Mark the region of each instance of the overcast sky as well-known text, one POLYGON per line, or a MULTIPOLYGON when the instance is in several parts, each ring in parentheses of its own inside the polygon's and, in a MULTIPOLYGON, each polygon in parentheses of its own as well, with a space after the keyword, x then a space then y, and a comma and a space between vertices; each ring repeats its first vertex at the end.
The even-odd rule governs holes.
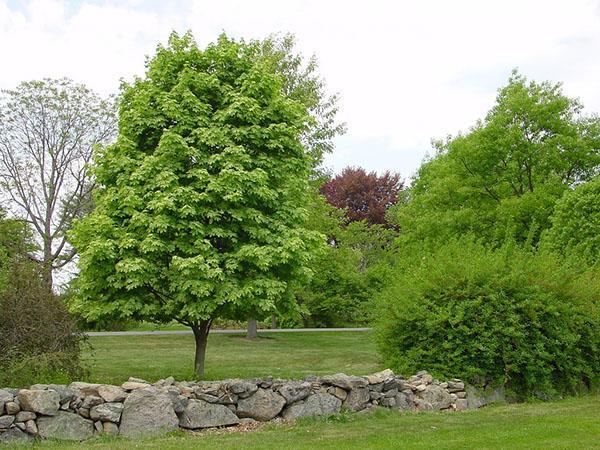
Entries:
POLYGON ((407 177, 414 173, 423 157, 431 150, 430 141, 468 128, 493 105, 497 88, 505 83, 512 69, 516 67, 529 78, 564 82, 565 92, 582 100, 588 112, 600 112, 600 6, 598 1, 457 1, 332 1, 248 0, 176 1, 36 0, 32 1, 0 0, 0 88, 9 88, 24 80, 65 76, 86 84, 103 95, 116 92, 121 78, 128 80, 143 73, 145 56, 153 53, 158 42, 165 42, 170 32, 191 29, 201 47, 214 40, 222 30, 234 37, 261 38, 273 32, 293 32, 303 53, 316 55, 329 88, 342 96, 341 119, 348 124, 348 133, 337 140, 336 152, 326 159, 326 165, 337 172, 347 165, 358 165, 374 171, 393 170, 407 177))

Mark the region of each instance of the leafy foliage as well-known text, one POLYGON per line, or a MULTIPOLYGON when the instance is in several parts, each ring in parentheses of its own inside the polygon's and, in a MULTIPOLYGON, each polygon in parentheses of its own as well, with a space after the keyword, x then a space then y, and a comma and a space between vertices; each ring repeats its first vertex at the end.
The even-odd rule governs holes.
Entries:
POLYGON ((583 259, 587 264, 595 264, 600 263, 600 176, 596 176, 593 180, 578 186, 573 190, 566 191, 562 198, 558 201, 552 218, 552 227, 542 240, 551 249, 565 256, 577 256, 583 259))
POLYGON ((429 253, 412 258, 411 263, 394 278, 392 285, 380 295, 382 318, 378 325, 378 344, 386 362, 405 375, 424 368, 444 377, 459 377, 479 385, 504 385, 522 396, 571 392, 600 381, 600 273, 582 269, 576 264, 568 264, 548 254, 533 254, 512 245, 494 251, 467 240, 452 242, 429 253))
POLYGON ((82 374, 79 356, 81 336, 76 330, 74 322, 69 315, 63 302, 50 292, 44 282, 37 263, 32 262, 29 252, 34 249, 28 227, 21 221, 7 219, 0 216, 0 349, 0 386, 25 386, 36 382, 61 381, 71 380, 82 374))
POLYGON ((101 187, 96 194, 96 210, 76 225, 72 239, 80 252, 77 308, 92 320, 113 316, 160 322, 175 320, 207 333, 212 318, 259 315, 295 308, 290 284, 307 276, 313 249, 323 244, 321 234, 303 228, 311 162, 299 139, 310 120, 303 105, 283 95, 281 78, 255 57, 258 43, 234 42, 225 36, 201 51, 188 33, 182 37, 172 34, 168 47, 159 47, 155 56, 148 62, 146 77, 123 87, 118 141, 97 155, 95 173, 101 187))
POLYGON ((323 184, 320 190, 330 204, 345 211, 348 222, 365 220, 370 224, 378 224, 383 225, 387 224, 386 215, 388 208, 397 202, 403 184, 400 180, 399 174, 393 174, 388 171, 379 177, 375 171, 367 173, 363 168, 347 167, 340 174, 323 184))
POLYGON ((407 239, 419 240, 430 239, 443 242, 449 238, 472 232, 489 243, 502 243, 508 236, 520 242, 537 242, 541 232, 550 227, 550 219, 555 203, 572 184, 590 179, 600 166, 600 119, 583 115, 581 103, 564 95, 559 84, 530 82, 515 72, 498 94, 496 104, 483 121, 476 124, 468 133, 437 143, 439 154, 422 165, 409 193, 409 201, 396 207, 392 215, 407 239))

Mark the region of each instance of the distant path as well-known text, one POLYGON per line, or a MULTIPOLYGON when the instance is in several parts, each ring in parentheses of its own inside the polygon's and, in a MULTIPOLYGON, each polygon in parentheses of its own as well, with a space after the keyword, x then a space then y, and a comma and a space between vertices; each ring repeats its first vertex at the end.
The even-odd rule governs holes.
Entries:
MULTIPOLYGON (((92 337, 99 336, 131 336, 154 335, 181 335, 192 334, 192 330, 158 330, 154 331, 118 331, 96 332, 86 332, 85 334, 92 337)), ((296 328, 292 329, 259 329, 258 334, 267 333, 285 333, 308 332, 339 332, 343 331, 356 332, 363 332, 370 331, 372 328, 296 328)), ((210 330, 210 334, 245 334, 247 330, 224 330, 217 329, 213 330, 210 330)))

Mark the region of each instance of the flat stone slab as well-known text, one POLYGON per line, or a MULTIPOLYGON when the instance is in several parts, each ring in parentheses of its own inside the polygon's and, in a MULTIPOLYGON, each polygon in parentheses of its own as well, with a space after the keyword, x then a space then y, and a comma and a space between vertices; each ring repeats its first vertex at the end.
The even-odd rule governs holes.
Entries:
POLYGON ((93 422, 82 417, 77 414, 64 411, 58 411, 56 415, 51 417, 39 417, 37 420, 37 426, 40 437, 49 439, 53 439, 77 441, 82 441, 91 438, 94 433, 94 426, 93 422))
POLYGON ((179 425, 183 428, 190 429, 194 429, 235 425, 240 422, 239 418, 227 407, 223 405, 211 403, 201 400, 195 400, 191 399, 188 403, 186 407, 180 416, 179 425))
POLYGON ((50 390, 34 390, 22 389, 17 396, 21 409, 25 411, 29 411, 44 415, 51 416, 56 414, 60 406, 60 396, 56 391, 50 390))
POLYGON ((259 388, 254 394, 247 398, 238 400, 237 413, 238 417, 247 417, 262 421, 267 421, 272 419, 280 413, 287 401, 279 394, 270 390, 259 388))
POLYGON ((179 425, 179 420, 175 412, 170 398, 168 394, 155 388, 143 388, 137 389, 130 393, 124 403, 124 408, 121 417, 120 434, 129 438, 136 438, 144 436, 154 436, 167 433, 176 430, 179 425))

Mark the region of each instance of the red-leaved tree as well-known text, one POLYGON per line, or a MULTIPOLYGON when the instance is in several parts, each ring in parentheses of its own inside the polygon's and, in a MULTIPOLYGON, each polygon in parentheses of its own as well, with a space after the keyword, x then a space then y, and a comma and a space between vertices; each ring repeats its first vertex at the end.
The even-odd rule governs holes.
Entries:
POLYGON ((365 220, 370 224, 377 224, 388 225, 385 216, 386 210, 397 202, 399 194, 403 187, 399 174, 387 171, 380 176, 375 172, 366 172, 363 168, 347 167, 338 175, 322 185, 320 191, 331 205, 345 210, 347 219, 351 221, 365 220))

